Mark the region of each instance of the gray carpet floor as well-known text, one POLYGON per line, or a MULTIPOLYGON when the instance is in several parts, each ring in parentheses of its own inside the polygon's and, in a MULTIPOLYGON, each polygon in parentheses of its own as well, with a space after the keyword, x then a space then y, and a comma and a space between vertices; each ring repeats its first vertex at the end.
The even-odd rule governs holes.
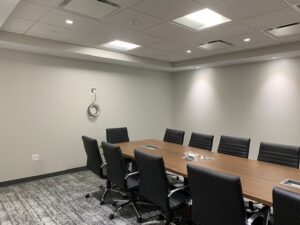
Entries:
MULTIPOLYGON (((96 194, 93 198, 86 199, 85 194, 97 191, 100 184, 104 185, 104 181, 100 179, 95 175, 88 171, 84 171, 38 180, 31 182, 0 188, 0 224, 3 225, 88 225, 127 225, 138 224, 132 208, 130 206, 121 211, 121 214, 116 216, 112 222, 108 217, 110 213, 114 208, 111 204, 100 205, 96 194)), ((117 196, 111 196, 112 199, 117 196)))

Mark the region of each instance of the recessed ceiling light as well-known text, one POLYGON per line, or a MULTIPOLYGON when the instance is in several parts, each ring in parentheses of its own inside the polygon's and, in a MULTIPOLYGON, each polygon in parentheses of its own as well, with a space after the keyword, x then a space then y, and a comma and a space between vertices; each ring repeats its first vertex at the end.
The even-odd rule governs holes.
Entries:
POLYGON ((223 16, 207 8, 203 9, 195 12, 176 19, 172 21, 196 30, 200 30, 206 28, 214 26, 231 21, 230 19, 223 16))
POLYGON ((277 57, 276 56, 272 56, 271 59, 276 59, 277 57))
POLYGON ((139 25, 139 22, 137 21, 131 21, 128 23, 132 26, 135 26, 139 25))
POLYGON ((244 42, 250 42, 252 40, 250 38, 246 38, 245 37, 244 42))
POLYGON ((64 23, 71 25, 75 22, 74 21, 69 19, 68 19, 64 21, 66 22, 64 23))
POLYGON ((107 48, 118 50, 126 51, 134 49, 139 47, 141 46, 133 43, 131 43, 127 42, 118 40, 113 40, 115 41, 112 41, 102 45, 100 46, 107 48))
POLYGON ((188 54, 192 53, 192 51, 190 50, 186 50, 187 55, 188 54))

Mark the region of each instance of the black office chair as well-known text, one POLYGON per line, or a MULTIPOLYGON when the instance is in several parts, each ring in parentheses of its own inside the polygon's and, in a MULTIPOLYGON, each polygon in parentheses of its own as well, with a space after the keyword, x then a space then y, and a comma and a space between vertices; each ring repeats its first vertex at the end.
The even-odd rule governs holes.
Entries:
POLYGON ((105 192, 101 201, 105 201, 107 195, 111 190, 113 184, 120 188, 123 191, 128 194, 129 200, 117 207, 114 212, 109 215, 110 220, 114 218, 115 214, 128 205, 132 206, 136 214, 138 222, 141 222, 141 218, 140 214, 136 205, 137 200, 136 195, 138 189, 139 183, 138 179, 137 172, 133 173, 128 173, 128 170, 123 159, 120 147, 106 142, 102 142, 102 146, 107 164, 107 186, 105 192))
MULTIPOLYGON (((82 139, 84 147, 87 157, 87 169, 89 170, 98 176, 103 179, 106 179, 107 175, 107 172, 106 163, 103 162, 99 149, 97 140, 90 138, 86 136, 82 136, 82 139)), ((87 193, 86 198, 88 198, 92 195, 87 193)), ((101 185, 100 188, 103 188, 101 185)))
POLYGON ((166 224, 170 224, 174 219, 174 212, 187 206, 189 199, 189 194, 183 190, 187 187, 185 186, 172 190, 168 182, 168 181, 164 164, 162 157, 156 156, 149 154, 144 153, 140 151, 135 150, 135 157, 139 174, 140 179, 139 194, 142 198, 152 203, 161 211, 163 216, 166 220, 166 224))
POLYGON ((212 149, 213 142, 214 136, 212 135, 210 135, 198 133, 193 132, 191 136, 190 143, 189 141, 189 146, 192 147, 203 149, 211 151, 212 149))
POLYGON ((106 134, 107 142, 113 144, 115 144, 125 142, 129 142, 129 139, 127 127, 122 127, 120 128, 107 128, 106 130, 106 134))
MULTIPOLYGON (((182 145, 184 141, 184 137, 185 133, 184 131, 167 128, 165 132, 165 133, 163 141, 171 143, 178 144, 182 145)), ((180 186, 184 183, 180 181, 180 177, 177 175, 169 172, 167 173, 169 181, 174 187, 176 187, 180 186)))
POLYGON ((250 139, 235 137, 225 136, 221 136, 220 145, 219 143, 218 152, 221 153, 244 158, 248 158, 250 145, 250 139))
POLYGON ((300 168, 299 167, 300 147, 286 145, 282 145, 262 142, 260 145, 260 148, 258 158, 259 161, 262 161, 276 164, 283 165, 296 168, 300 168))
POLYGON ((163 141, 173 143, 182 145, 184 141, 184 138, 185 132, 180 130, 171 129, 167 128, 165 132, 165 133, 163 141))
POLYGON ((300 223, 300 194, 299 194, 292 192, 276 187, 273 190, 273 203, 274 221, 274 225, 299 225, 300 223))
MULTIPOLYGON (((106 131, 106 138, 108 143, 112 144, 116 144, 125 142, 129 142, 128 130, 127 127, 122 127, 120 128, 107 128, 106 131)), ((136 166, 134 160, 133 160, 130 158, 124 157, 125 162, 128 168, 132 165, 131 171, 136 171, 136 166)))
POLYGON ((187 167, 188 171, 189 183, 192 199, 192 222, 197 225, 250 225, 255 219, 263 214, 262 212, 258 213, 247 219, 243 199, 241 183, 239 177, 224 174, 189 164, 187 167))

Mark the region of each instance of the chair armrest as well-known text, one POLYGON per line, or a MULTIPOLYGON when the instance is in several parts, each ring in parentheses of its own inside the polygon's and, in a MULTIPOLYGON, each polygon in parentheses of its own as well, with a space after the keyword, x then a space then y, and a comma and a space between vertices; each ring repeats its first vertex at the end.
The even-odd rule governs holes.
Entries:
POLYGON ((169 198, 175 193, 181 190, 183 190, 187 188, 188 186, 189 185, 185 185, 183 186, 182 186, 172 190, 172 191, 169 192, 168 197, 169 198))
POLYGON ((103 163, 100 167, 102 170, 106 165, 107 167, 107 163, 103 163))
POLYGON ((126 181, 129 177, 139 174, 139 172, 132 172, 134 173, 130 173, 126 175, 125 179, 126 181))

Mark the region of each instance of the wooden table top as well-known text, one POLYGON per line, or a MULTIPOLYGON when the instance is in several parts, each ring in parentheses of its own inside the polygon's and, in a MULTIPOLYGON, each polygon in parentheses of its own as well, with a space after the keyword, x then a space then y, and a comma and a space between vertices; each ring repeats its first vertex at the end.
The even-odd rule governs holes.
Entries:
POLYGON ((279 183, 286 179, 291 179, 300 181, 300 170, 284 166, 248 159, 226 155, 201 149, 164 142, 159 140, 150 139, 140 141, 128 142, 119 144, 123 154, 128 157, 134 158, 134 148, 151 154, 162 156, 164 160, 166 169, 177 174, 187 177, 187 163, 193 164, 227 174, 235 175, 240 177, 242 185, 244 197, 248 198, 266 205, 272 206, 272 189, 276 186, 295 192, 300 193, 300 189, 285 186, 279 183), (213 160, 204 160, 199 158, 195 161, 188 161, 183 159, 184 153, 189 151, 205 156, 213 157, 213 160), (159 150, 150 150, 142 146, 144 145, 151 145, 159 147, 159 150))

